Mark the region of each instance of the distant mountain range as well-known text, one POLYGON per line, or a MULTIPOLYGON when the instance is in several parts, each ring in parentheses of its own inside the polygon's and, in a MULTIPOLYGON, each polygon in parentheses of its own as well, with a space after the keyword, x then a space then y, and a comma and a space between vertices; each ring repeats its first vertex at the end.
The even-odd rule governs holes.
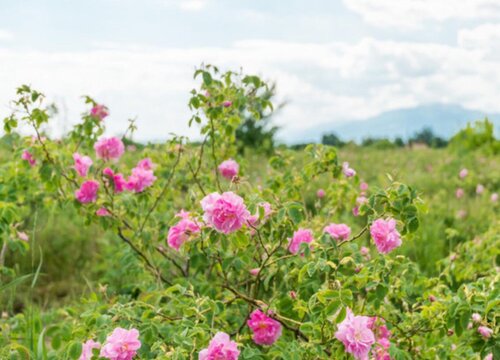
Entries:
POLYGON ((378 138, 384 137, 393 139, 398 136, 406 139, 426 127, 431 128, 435 134, 445 138, 449 138, 472 121, 483 119, 487 116, 495 125, 496 133, 500 133, 500 114, 496 113, 490 114, 480 111, 466 109, 458 105, 440 104, 431 104, 411 108, 407 108, 388 111, 376 116, 362 120, 348 121, 337 124, 325 124, 308 129, 290 138, 292 142, 299 143, 313 141, 320 141, 322 135, 334 132, 344 141, 353 140, 358 142, 367 137, 378 138))

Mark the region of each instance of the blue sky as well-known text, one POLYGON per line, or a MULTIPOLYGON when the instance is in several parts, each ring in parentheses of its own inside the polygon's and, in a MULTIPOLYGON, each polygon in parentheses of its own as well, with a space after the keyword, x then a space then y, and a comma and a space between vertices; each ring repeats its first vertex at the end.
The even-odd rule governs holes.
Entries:
POLYGON ((59 133, 76 120, 83 108, 79 95, 89 94, 110 106, 109 133, 118 133, 125 127, 127 118, 137 116, 140 129, 137 135, 140 140, 164 138, 171 132, 193 135, 197 132, 186 127, 188 91, 194 86, 191 75, 193 68, 203 62, 214 63, 226 69, 243 67, 244 71, 257 73, 278 84, 279 100, 286 100, 288 105, 275 119, 283 127, 281 138, 294 140, 308 127, 363 119, 389 110, 438 102, 456 104, 489 112, 500 112, 497 91, 500 87, 500 3, 496 0, 461 0, 458 7, 455 0, 330 0, 289 1, 163 0, 95 0, 79 1, 47 0, 0 0, 0 116, 6 115, 15 87, 22 83, 29 83, 45 92, 63 110, 53 131, 59 133))

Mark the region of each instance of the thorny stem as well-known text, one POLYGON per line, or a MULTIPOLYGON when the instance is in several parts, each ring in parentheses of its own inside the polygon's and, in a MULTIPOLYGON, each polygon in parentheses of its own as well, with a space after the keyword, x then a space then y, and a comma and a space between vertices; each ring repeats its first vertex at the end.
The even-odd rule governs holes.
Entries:
POLYGON ((165 283, 171 286, 173 285, 173 283, 162 275, 158 268, 152 264, 152 263, 146 255, 142 252, 126 237, 124 235, 121 229, 119 227, 118 230, 118 236, 133 249, 133 250, 144 262, 146 266, 151 272, 165 283))
POLYGON ((214 172, 215 174, 217 187, 220 192, 222 192, 222 190, 219 179, 219 175, 217 167, 218 165, 217 159, 215 153, 215 130, 213 122, 213 119, 210 119, 211 131, 211 142, 212 156, 214 164, 214 172))
POLYGON ((167 180, 163 187, 162 191, 160 193, 156 198, 155 201, 144 218, 144 219, 141 226, 140 225, 139 233, 143 233, 142 232, 151 214, 156 208, 158 205, 160 201, 165 195, 169 187, 175 173, 176 168, 180 160, 182 149, 180 145, 178 152, 176 160, 174 164, 167 180))

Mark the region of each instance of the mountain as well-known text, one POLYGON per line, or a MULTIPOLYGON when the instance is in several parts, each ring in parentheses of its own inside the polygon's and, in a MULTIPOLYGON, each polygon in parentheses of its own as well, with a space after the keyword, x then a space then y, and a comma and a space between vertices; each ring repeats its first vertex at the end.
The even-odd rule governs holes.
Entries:
POLYGON ((406 139, 426 127, 431 128, 435 134, 445 138, 449 138, 472 121, 483 119, 487 116, 495 125, 498 134, 500 127, 500 114, 488 114, 482 111, 466 109, 458 105, 442 104, 430 104, 409 108, 398 109, 385 112, 373 117, 362 120, 348 121, 336 124, 325 124, 308 129, 295 137, 296 142, 320 141, 322 135, 333 132, 337 134, 344 141, 351 140, 360 141, 366 137, 378 138, 382 137, 391 138, 400 137, 406 139))

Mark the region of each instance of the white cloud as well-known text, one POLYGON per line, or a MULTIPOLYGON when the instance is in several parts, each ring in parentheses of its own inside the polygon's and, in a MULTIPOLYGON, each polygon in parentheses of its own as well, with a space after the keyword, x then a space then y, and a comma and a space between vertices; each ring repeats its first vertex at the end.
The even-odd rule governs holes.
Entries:
POLYGON ((203 10, 208 6, 209 0, 155 0, 167 6, 173 6, 181 10, 191 12, 195 12, 203 10))
POLYGON ((468 48, 474 32, 462 34, 457 46, 422 43, 383 41, 367 38, 353 44, 339 43, 318 44, 255 40, 237 42, 230 47, 182 48, 161 48, 117 47, 112 44, 105 49, 82 52, 41 52, 0 49, 2 86, 0 90, 0 118, 7 113, 6 103, 13 96, 15 87, 22 83, 29 83, 45 92, 52 99, 64 99, 68 110, 67 122, 75 122, 83 109, 79 96, 83 94, 92 95, 109 106, 112 114, 108 121, 110 133, 119 133, 126 125, 126 119, 137 115, 139 128, 138 137, 142 140, 164 138, 171 132, 194 136, 196 129, 188 129, 187 122, 190 114, 186 105, 190 91, 196 84, 191 77, 194 67, 202 62, 218 64, 223 69, 242 67, 245 72, 263 75, 265 79, 277 80, 280 100, 288 100, 288 104, 275 120, 284 127, 283 136, 290 138, 296 137, 309 127, 351 119, 360 119, 397 108, 435 102, 456 103, 471 108, 500 113, 497 90, 500 86, 500 59, 493 58, 483 51, 468 48))
POLYGON ((500 23, 494 23, 490 24, 484 24, 471 29, 461 29, 458 34, 458 42, 459 46, 472 51, 478 51, 485 57, 500 59, 500 23))
POLYGON ((435 21, 440 22, 452 19, 468 20, 489 19, 500 19, 500 2, 497 0, 343 0, 345 5, 351 10, 357 13, 367 22, 373 25, 383 27, 395 26, 400 27, 421 27, 425 21, 435 21))
POLYGON ((182 10, 189 11, 198 11, 202 10, 207 6, 208 2, 209 1, 203 0, 181 0, 178 5, 182 10))
POLYGON ((0 41, 6 40, 8 41, 13 39, 13 34, 10 32, 9 31, 0 29, 0 41))

